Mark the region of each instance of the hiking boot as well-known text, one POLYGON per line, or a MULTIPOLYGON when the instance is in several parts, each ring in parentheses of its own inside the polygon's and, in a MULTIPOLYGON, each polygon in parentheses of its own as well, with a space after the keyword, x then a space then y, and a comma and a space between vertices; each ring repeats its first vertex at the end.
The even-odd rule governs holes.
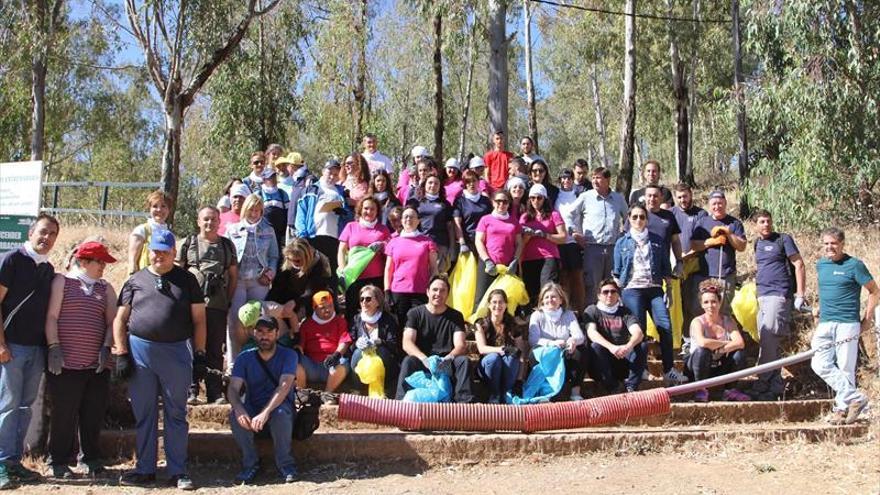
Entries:
POLYGON ((726 401, 750 401, 752 400, 750 396, 736 389, 729 389, 724 391, 722 398, 726 401))
POLYGON ((689 381, 687 376, 686 376, 675 368, 673 367, 667 372, 663 376, 664 380, 670 383, 677 384, 681 384, 686 383, 689 381))
POLYGON ((252 482, 257 476, 260 470, 259 464, 258 464, 251 467, 245 468, 240 471, 235 477, 236 483, 241 484, 248 484, 252 482))
POLYGON ((21 463, 11 463, 6 465, 9 475, 23 482, 30 482, 38 480, 41 476, 38 472, 25 468, 21 463))
POLYGON ((178 474, 170 477, 167 483, 171 486, 176 486, 178 489, 186 491, 195 490, 195 486, 193 482, 190 477, 186 474, 178 474))
POLYGON ((63 480, 69 480, 74 478, 74 474, 71 470, 67 465, 51 465, 52 474, 52 478, 63 480))
POLYGON ((868 400, 865 396, 861 399, 853 402, 849 404, 844 421, 845 424, 851 424, 856 422, 860 414, 864 410, 868 403, 868 400))
POLYGON ((833 411, 831 415, 828 419, 828 422, 832 425, 842 425, 845 421, 848 414, 844 411, 833 411))
POLYGON ((4 490, 17 488, 18 485, 10 478, 7 467, 4 462, 0 462, 0 490, 4 490))
POLYGON ((705 403, 709 402, 709 393, 707 389, 702 389, 694 392, 694 401, 697 402, 705 403))
POLYGON ((130 486, 143 487, 152 485, 155 483, 156 479, 155 473, 146 474, 133 471, 129 471, 122 475, 119 480, 120 485, 125 486, 130 486))

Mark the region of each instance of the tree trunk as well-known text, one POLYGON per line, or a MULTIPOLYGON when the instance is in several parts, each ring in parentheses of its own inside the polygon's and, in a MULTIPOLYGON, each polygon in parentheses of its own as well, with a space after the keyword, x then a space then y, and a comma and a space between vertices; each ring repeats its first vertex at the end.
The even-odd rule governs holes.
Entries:
POLYGON ((606 128, 604 118, 604 114, 601 105, 599 88, 595 63, 591 64, 590 77, 591 86, 595 115, 595 120, 597 133, 599 140, 598 144, 599 150, 599 158, 603 166, 613 169, 611 166, 606 147, 606 128))
POLYGON ((736 117, 739 142, 739 156, 738 160, 740 195, 740 218, 747 218, 750 214, 750 207, 747 195, 744 190, 748 180, 749 174, 746 112, 745 101, 745 89, 742 78, 742 62, 740 32, 739 5, 739 0, 732 0, 732 19, 734 62, 734 94, 736 101, 736 117))
MULTIPOLYGON (((174 198, 178 198, 179 184, 180 149, 182 136, 183 118, 184 107, 179 98, 173 98, 170 105, 164 105, 165 121, 165 140, 162 157, 161 187, 164 192, 174 198)), ((172 208, 168 221, 169 225, 173 223, 173 216, 176 208, 172 208)))
POLYGON ((45 100, 47 69, 47 63, 45 55, 41 48, 39 53, 33 57, 31 69, 32 77, 32 114, 31 129, 30 152, 31 160, 42 160, 44 155, 45 141, 45 100))
POLYGON ((620 147, 619 172, 617 177, 616 190, 628 198, 632 187, 634 156, 636 109, 636 72, 635 42, 636 30, 634 13, 636 0, 627 0, 625 8, 626 15, 625 22, 625 54, 624 91, 620 147))
POLYGON ((506 34, 506 16, 507 4, 506 0, 489 0, 489 37, 490 47, 488 75, 488 93, 489 137, 491 141, 491 134, 500 131, 507 135, 508 113, 508 89, 509 81, 507 53, 508 49, 508 42, 506 34))
MULTIPOLYGON (((697 117, 696 109, 697 105, 696 74, 698 65, 698 51, 700 36, 700 22, 693 22, 694 33, 690 61, 690 70, 688 78, 688 151, 685 176, 692 187, 696 185, 695 179, 693 154, 694 152, 694 137, 695 121, 697 117)), ((700 17, 700 0, 693 0, 692 7, 692 16, 699 21, 700 17)))
MULTIPOLYGON (((688 106, 689 102, 688 91, 686 84, 685 67, 679 54, 678 44, 675 27, 671 21, 668 23, 669 47, 671 67, 671 77, 674 101, 675 99, 673 118, 675 130, 675 159, 678 182, 692 183, 693 177, 687 178, 687 161, 689 140, 688 136, 689 126, 688 106)), ((673 15, 672 0, 667 0, 668 12, 673 15)))
POLYGON ((357 149, 358 142, 362 138, 363 132, 364 111, 366 98, 366 78, 367 67, 366 57, 367 33, 367 0, 362 0, 355 25, 358 47, 356 58, 356 82, 353 90, 355 118, 355 122, 354 135, 352 141, 352 149, 357 149))
POLYGON ((468 64, 466 90, 459 134, 459 140, 458 159, 462 167, 465 154, 467 127, 471 102, 473 79, 476 58, 475 54, 476 50, 475 45, 477 23, 475 19, 470 32, 468 52, 468 64))
POLYGON ((443 85, 442 50, 442 11, 438 8, 433 18, 434 38, 433 65, 435 87, 434 88, 435 119, 434 126, 434 158, 441 162, 443 158, 443 148, 444 118, 443 85))
POLYGON ((532 53, 531 38, 531 15, 530 0, 523 0, 524 7, 523 14, 525 45, 525 60, 526 82, 529 136, 531 137, 534 147, 534 153, 539 153, 539 146, 537 121, 535 95, 535 91, 533 79, 532 53))

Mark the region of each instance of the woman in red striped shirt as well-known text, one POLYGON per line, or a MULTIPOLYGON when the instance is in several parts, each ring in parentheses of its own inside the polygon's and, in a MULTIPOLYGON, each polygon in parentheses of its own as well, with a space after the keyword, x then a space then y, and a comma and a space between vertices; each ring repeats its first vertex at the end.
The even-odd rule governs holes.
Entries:
POLYGON ((66 275, 56 275, 52 285, 45 329, 48 347, 48 369, 47 382, 52 399, 48 461, 54 478, 70 479, 74 476, 68 465, 77 456, 74 450, 77 425, 80 433, 80 444, 88 474, 94 475, 104 470, 100 462, 99 436, 104 417, 109 386, 110 346, 112 342, 112 323, 116 313, 116 294, 112 286, 102 279, 105 265, 117 261, 109 253, 104 245, 98 242, 85 242, 76 248, 71 269, 66 275))

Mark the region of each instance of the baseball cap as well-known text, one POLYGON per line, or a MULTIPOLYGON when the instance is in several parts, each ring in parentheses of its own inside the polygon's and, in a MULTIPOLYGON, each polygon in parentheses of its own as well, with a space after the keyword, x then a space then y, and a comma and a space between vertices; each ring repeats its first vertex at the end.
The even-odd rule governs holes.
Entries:
POLYGON ((541 184, 534 184, 529 190, 529 197, 535 196, 539 196, 547 199, 547 191, 545 186, 541 184))
POLYGON ((324 164, 323 168, 324 170, 334 168, 341 168, 341 166, 339 162, 338 161, 334 159, 330 159, 324 164))
POLYGON ((426 147, 422 146, 414 146, 411 151, 411 155, 413 158, 424 157, 430 156, 430 155, 426 147))
POLYGON ((322 304, 325 300, 329 300, 332 304, 333 300, 333 297, 331 293, 327 291, 319 291, 313 295, 312 300, 313 307, 316 307, 322 304))
POLYGON ((251 190, 247 186, 243 184, 239 184, 230 189, 229 197, 240 196, 245 197, 245 198, 251 194, 251 190))
POLYGON ((709 194, 708 198, 711 199, 726 199, 725 193, 721 190, 716 189, 709 194))
POLYGON ((445 168, 453 168, 459 170, 460 170, 460 165, 457 159, 453 158, 449 158, 445 163, 445 168))
POLYGON ((76 250, 75 258, 80 259, 85 259, 103 261, 109 263, 113 263, 117 261, 114 257, 110 255, 106 247, 102 243, 94 241, 83 242, 76 250))
POLYGON ((265 180, 270 179, 276 176, 277 174, 276 170, 272 168, 266 168, 261 174, 261 178, 265 180))
POLYGON ((471 169, 477 168, 484 167, 486 166, 484 161, 482 157, 476 156, 474 156, 469 162, 468 167, 471 169))
POLYGON ((152 233, 149 245, 149 249, 155 251, 171 251, 175 248, 176 242, 175 237, 171 231, 163 229, 155 229, 152 233))
POLYGON ((277 321, 274 317, 268 316, 261 316, 257 321, 253 327, 262 327, 270 329, 277 329, 278 327, 277 321))
POLYGON ((297 152, 293 151, 282 157, 277 158, 274 163, 277 165, 286 164, 292 164, 299 165, 304 164, 304 160, 301 154, 297 152))
POLYGON ((238 317, 242 325, 249 328, 255 326, 259 319, 260 319, 262 308, 260 301, 255 300, 251 300, 240 307, 238 313, 238 317))
POLYGON ((527 186, 526 182, 522 178, 518 176, 514 176, 507 180, 505 187, 507 190, 511 190, 514 186, 519 185, 525 189, 527 186))

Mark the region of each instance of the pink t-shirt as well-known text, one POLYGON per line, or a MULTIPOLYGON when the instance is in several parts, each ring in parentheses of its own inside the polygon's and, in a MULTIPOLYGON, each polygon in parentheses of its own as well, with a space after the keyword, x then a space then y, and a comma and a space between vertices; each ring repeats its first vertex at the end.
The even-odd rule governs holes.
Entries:
POLYGON ((350 199, 357 202, 367 196, 369 191, 369 183, 365 182, 355 183, 352 179, 347 179, 343 185, 344 189, 348 190, 350 199))
POLYGON ((218 234, 222 236, 225 235, 226 230, 227 226, 240 222, 240 215, 235 213, 235 212, 231 210, 220 214, 219 219, 218 234))
MULTIPOLYGON (((359 246, 367 246, 375 242, 381 241, 386 242, 390 239, 390 230, 384 225, 378 223, 373 227, 364 227, 357 221, 347 223, 339 237, 339 241, 347 243, 349 249, 359 246)), ((384 252, 380 251, 373 258, 358 279, 378 278, 383 276, 383 271, 385 264, 385 257, 384 252)))
POLYGON ((502 220, 490 214, 481 218, 477 226, 476 231, 484 234, 484 242, 490 258, 495 264, 509 264, 512 260, 515 254, 516 248, 516 234, 521 233, 521 229, 513 214, 508 219, 502 220))
MULTIPOLYGON (((550 240, 546 238, 541 238, 532 236, 528 242, 524 246, 522 254, 522 261, 556 258, 560 257, 558 246, 550 240)), ((522 227, 526 227, 536 230, 540 230, 548 234, 556 234, 558 225, 565 226, 564 222, 560 214, 555 210, 551 212, 550 217, 542 220, 534 219, 528 222, 525 212, 520 218, 520 223, 522 227)))
POLYGON ((410 183, 410 177, 407 168, 403 167, 400 172, 398 180, 396 187, 398 200, 399 199, 403 205, 406 203, 407 195, 410 183))
POLYGON ((430 259, 430 253, 438 251, 436 245, 427 235, 420 235, 413 237, 396 237, 386 244, 385 255, 391 258, 392 266, 392 273, 390 286, 390 290, 395 293, 417 293, 422 294, 426 292, 431 274, 429 267, 430 259))
POLYGON ((445 193, 447 201, 451 204, 453 204, 458 195, 462 193, 463 187, 463 183, 460 179, 449 183, 444 186, 445 193))

